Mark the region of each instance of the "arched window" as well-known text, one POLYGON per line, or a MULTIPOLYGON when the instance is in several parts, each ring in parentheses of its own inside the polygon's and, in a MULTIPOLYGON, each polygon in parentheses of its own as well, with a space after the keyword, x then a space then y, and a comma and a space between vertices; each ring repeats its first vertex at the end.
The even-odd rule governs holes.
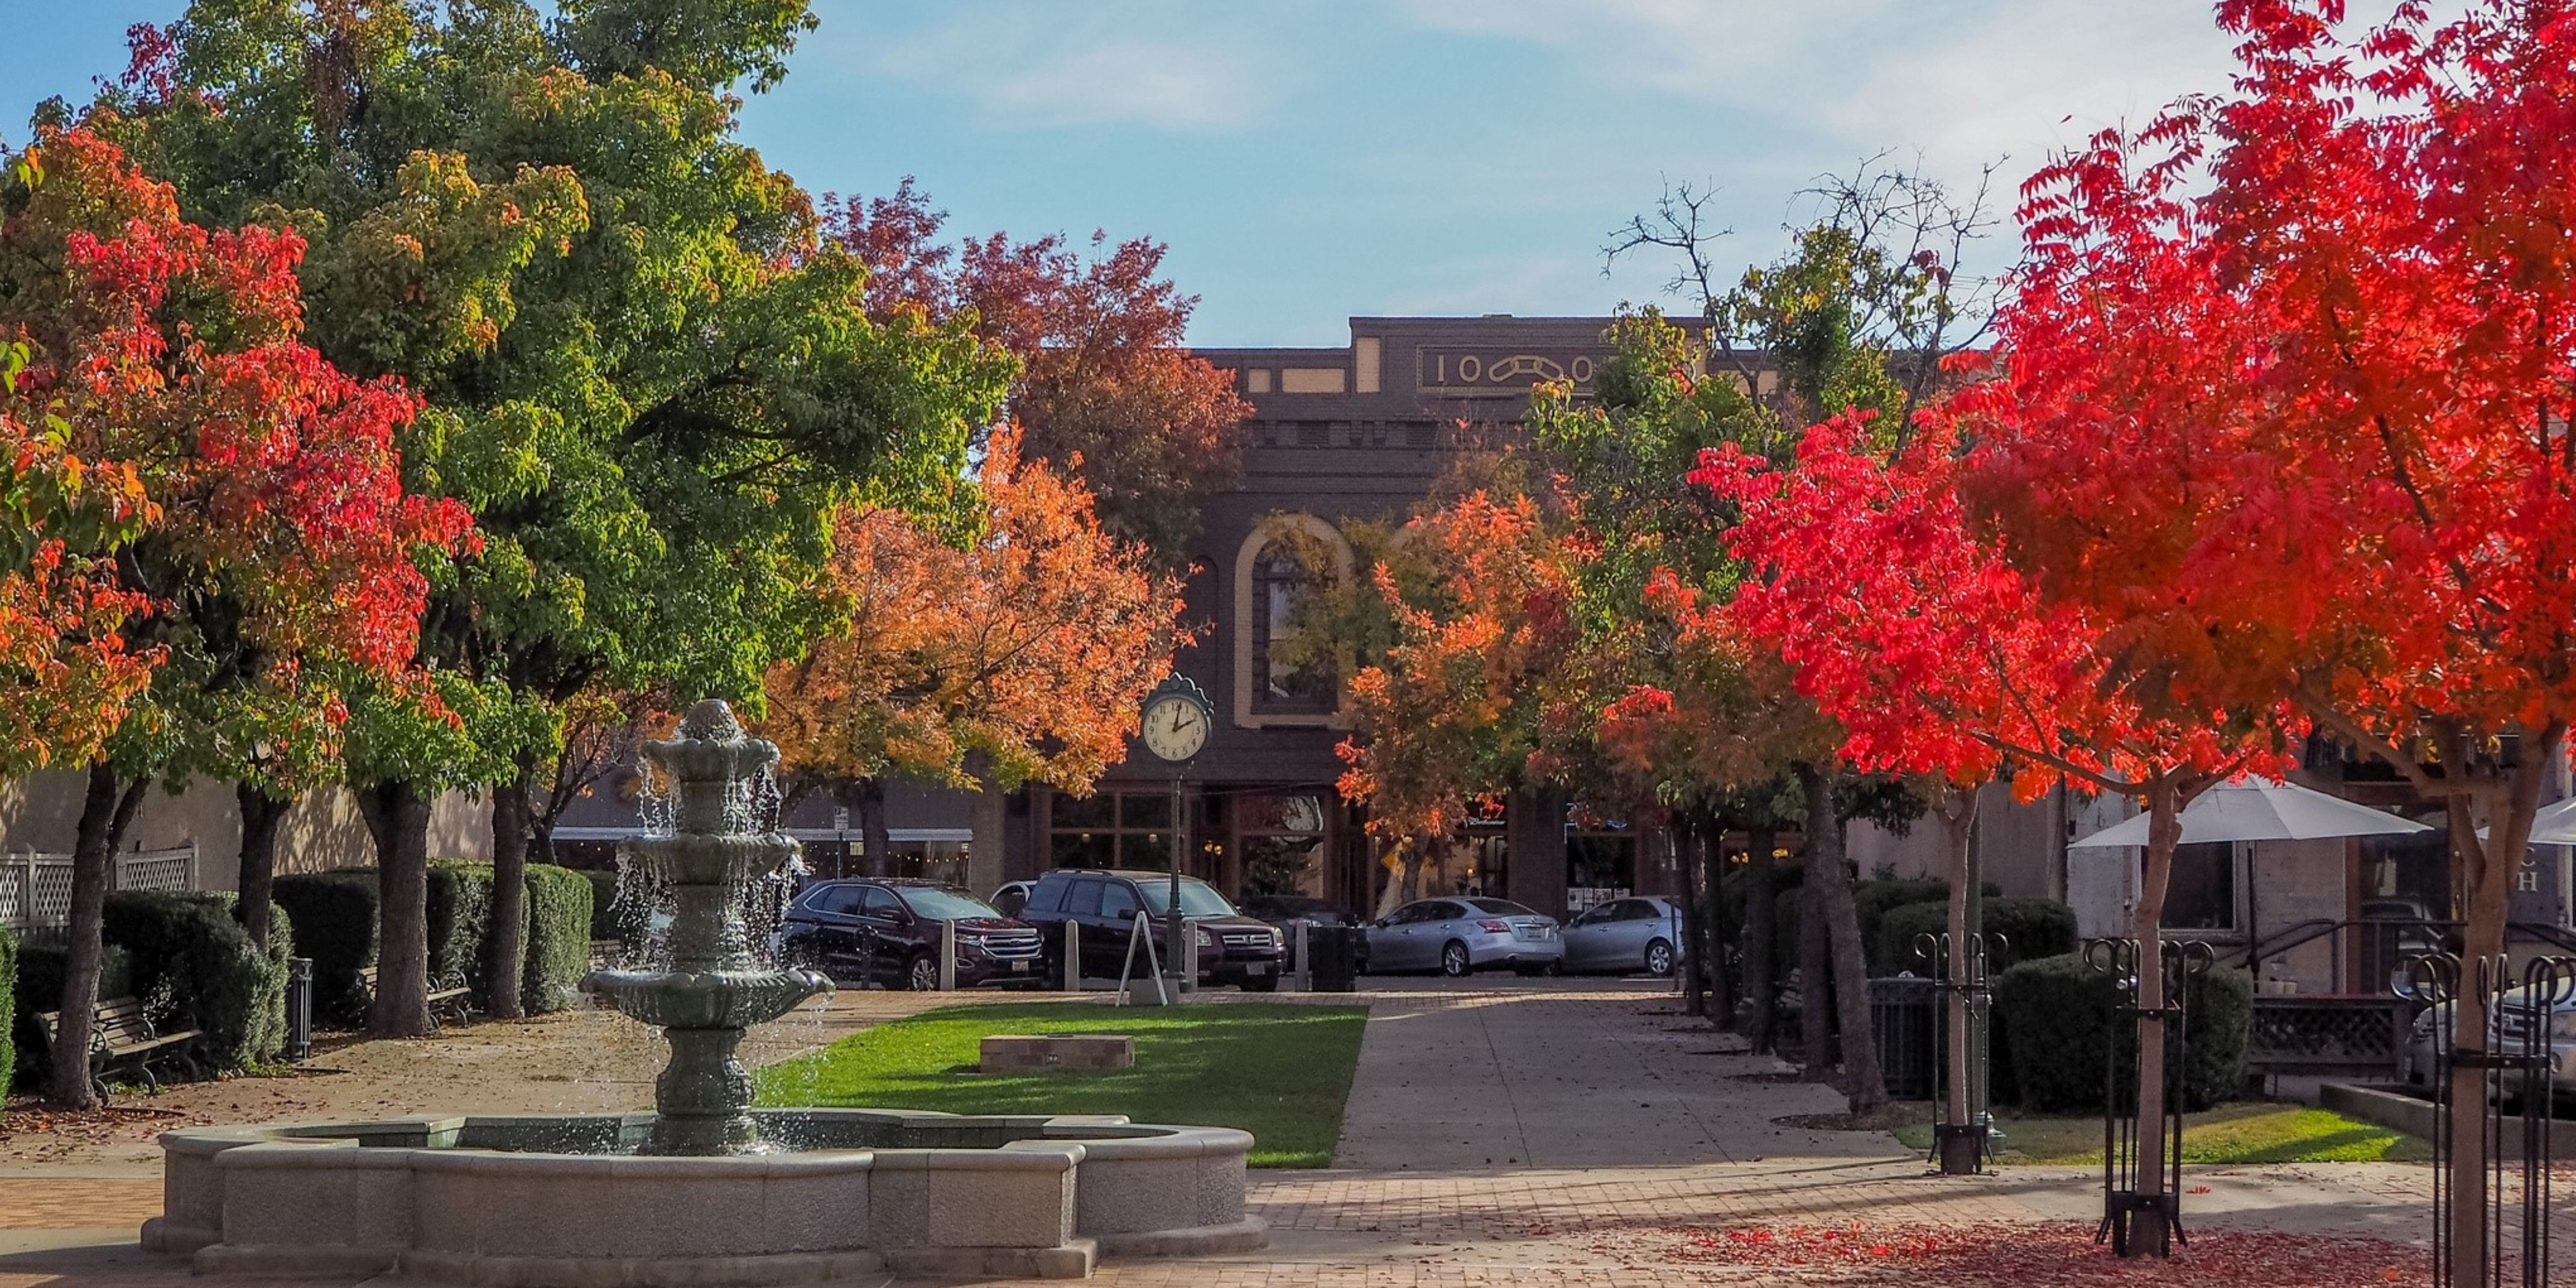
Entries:
POLYGON ((1309 584, 1309 573, 1290 544, 1274 540, 1255 561, 1252 578, 1253 628, 1251 645, 1254 677, 1253 705, 1255 712, 1269 714, 1310 714, 1331 712, 1335 707, 1339 679, 1328 665, 1317 659, 1296 657, 1291 646, 1299 629, 1297 615, 1309 584))
POLYGON ((1352 557, 1349 545, 1332 525, 1310 514, 1273 515, 1254 530, 1240 547, 1234 571, 1234 716, 1241 727, 1330 724, 1340 714, 1340 677, 1328 661, 1302 656, 1293 647, 1319 555, 1333 563, 1332 575, 1350 576, 1352 557))

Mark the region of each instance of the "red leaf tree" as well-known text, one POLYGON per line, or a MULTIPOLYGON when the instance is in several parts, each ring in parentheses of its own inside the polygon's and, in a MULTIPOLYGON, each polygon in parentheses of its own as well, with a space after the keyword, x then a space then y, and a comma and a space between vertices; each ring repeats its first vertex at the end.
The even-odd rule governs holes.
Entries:
POLYGON ((890 197, 826 199, 830 232, 870 266, 867 308, 880 319, 911 310, 934 322, 971 312, 975 334, 1015 355, 1022 367, 1008 394, 1008 415, 1020 427, 1026 457, 1052 460, 1082 477, 1110 531, 1148 546, 1176 566, 1197 529, 1202 499, 1230 484, 1239 469, 1239 448, 1231 431, 1251 410, 1233 391, 1233 376, 1190 354, 1182 340, 1196 297, 1183 294, 1161 273, 1166 247, 1143 237, 1112 244, 1103 232, 1092 233, 1086 255, 1057 234, 1017 243, 1001 232, 949 246, 939 239, 946 218, 906 179, 890 197))
MULTIPOLYGON (((1788 471, 1731 448, 1708 453, 1694 476, 1745 509, 1729 540, 1751 570, 1729 610, 1746 633, 1776 641, 1803 692, 1847 731, 1842 754, 1861 769, 1925 776, 1936 782, 1950 850, 1952 935, 1965 936, 1966 835, 1977 787, 2001 774, 2026 798, 2060 780, 2133 798, 2148 810, 2151 830, 2131 932, 2153 962, 2182 807, 2209 787, 2242 771, 2281 772, 2286 738, 2281 701, 2231 708, 2195 696, 2182 669, 2112 647, 2134 623, 2085 604, 2048 598, 1973 521, 1962 492, 1969 461, 1956 452, 1957 421, 1936 413, 1892 459, 1872 446, 1864 414, 1854 413, 1809 429, 1788 471)), ((2162 1024, 2140 1019, 2140 1121, 2157 1122, 2165 1099, 2162 1024)), ((2147 1195, 2161 1192, 2161 1139, 2147 1131, 2140 1136, 2140 1186, 2147 1195)), ((2160 971, 2141 972, 2139 1004, 2150 1012, 2163 1004, 2160 971)), ((2161 1226, 2150 1226, 2145 1240, 2159 1246, 2161 1226)))
MULTIPOLYGON (((2035 573, 2045 596, 2118 612, 2133 623, 2115 648, 2185 662, 2205 692, 2289 685, 2322 728, 2389 764, 2447 806, 2465 953, 2483 963, 2505 950, 2509 888, 2576 702, 2576 443, 2565 431, 2576 396, 2576 194, 2576 15, 2563 0, 2483 0, 2445 23, 2407 2, 2381 28, 2347 31, 2341 0, 2229 0, 2218 8, 2243 65, 2231 95, 2182 102, 2136 133, 2109 132, 2041 173, 2026 192, 2029 257, 2004 323, 2010 375, 1963 401, 1984 442, 1978 483, 2015 563, 2035 573)), ((2461 1280, 2483 1279, 2478 1069, 2461 1062, 2454 1241, 2461 1280)), ((2477 1053, 2488 1043, 2484 1004, 2474 996, 2460 1008, 2459 1049, 2477 1053)))
POLYGON ((87 759, 91 779, 75 852, 71 938, 52 1088, 56 1100, 83 1105, 91 1095, 85 1060, 109 859, 150 778, 187 764, 173 748, 296 736, 325 740, 345 713, 324 674, 334 666, 393 676, 408 666, 428 584, 414 559, 466 539, 464 511, 404 493, 392 434, 412 417, 417 402, 394 383, 352 381, 303 343, 296 266, 304 245, 291 232, 208 230, 181 221, 171 189, 146 178, 88 130, 48 131, 18 158, 0 206, 0 340, 24 361, 0 396, 21 467, 5 486, 49 496, 53 503, 23 508, 31 554, 9 584, 21 600, 55 588, 56 656, 11 678, 38 683, 67 666, 88 689, 80 712, 50 731, 43 760, 87 759), (87 597, 79 615, 58 610, 72 585, 87 597))

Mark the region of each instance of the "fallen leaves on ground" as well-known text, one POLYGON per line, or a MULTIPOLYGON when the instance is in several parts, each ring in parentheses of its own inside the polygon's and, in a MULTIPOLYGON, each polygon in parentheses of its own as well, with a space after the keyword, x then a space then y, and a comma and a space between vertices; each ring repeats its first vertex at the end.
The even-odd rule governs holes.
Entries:
POLYGON ((1965 1288, 2094 1288, 2098 1286, 2225 1288, 2354 1288, 2428 1281, 2430 1255, 2422 1248, 2376 1237, 2223 1230, 2198 1232, 2169 1259, 2123 1259, 2093 1240, 2093 1227, 2079 1224, 2027 1225, 1994 1223, 1947 1226, 1879 1226, 1851 1223, 1806 1226, 1648 1227, 1587 1236, 1586 1250, 1627 1264, 1757 1268, 1790 1272, 1802 1280, 1843 1285, 1907 1284, 1965 1288))

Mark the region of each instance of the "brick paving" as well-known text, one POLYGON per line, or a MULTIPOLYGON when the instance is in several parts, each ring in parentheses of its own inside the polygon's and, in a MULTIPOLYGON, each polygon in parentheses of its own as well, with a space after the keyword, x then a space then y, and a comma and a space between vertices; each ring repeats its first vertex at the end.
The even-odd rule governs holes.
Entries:
MULTIPOLYGON (((1710 1263, 1671 1254, 1680 1239, 1712 1230, 1899 1228, 2076 1230, 2096 1212, 2096 1173, 2075 1169, 2017 1169, 1985 1178, 1935 1179, 1884 1134, 1781 1130, 1769 1118, 1813 1111, 1818 1088, 1733 1077, 1762 1063, 1673 1013, 1672 1001, 1639 984, 1371 981, 1372 1019, 1344 1149, 1375 1160, 1365 1169, 1255 1174, 1250 1204, 1274 1228, 1271 1248, 1243 1256, 1104 1264, 1096 1282, 1121 1288, 1471 1288, 1505 1284, 1597 1288, 1655 1285, 1797 1285, 1856 1282, 1824 1271, 1710 1263), (1411 1122, 1400 1157, 1364 1142, 1411 1122), (1509 1144, 1488 1166, 1489 1137, 1509 1144)), ((177 1288, 193 1282, 182 1262, 142 1255, 131 1232, 160 1206, 157 1174, 107 1150, 56 1164, 0 1158, 0 1288, 177 1288)), ((2420 1165, 2347 1164, 2192 1170, 2186 1207, 2195 1232, 2267 1231, 2418 1240, 2428 1223, 2431 1172, 2420 1165)), ((830 1037, 936 1000, 875 993, 832 1020, 830 1037)), ((539 1086, 486 1088, 509 1100, 561 1094, 539 1086)), ((794 1050, 822 1032, 772 1035, 771 1047, 794 1050)), ((312 1281, 311 1288, 351 1288, 352 1279, 312 1281)))

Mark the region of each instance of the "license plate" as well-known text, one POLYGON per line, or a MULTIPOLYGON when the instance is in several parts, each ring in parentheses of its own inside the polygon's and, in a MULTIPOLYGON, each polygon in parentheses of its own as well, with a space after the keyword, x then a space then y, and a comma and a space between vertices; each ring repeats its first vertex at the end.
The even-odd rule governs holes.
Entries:
POLYGON ((1246 964, 1246 974, 1255 976, 1266 975, 1269 970, 1269 962, 1252 962, 1246 964))
POLYGON ((1024 973, 1028 971, 1030 967, 1030 962, 1023 960, 1019 961, 1015 961, 1011 963, 1011 970, 1016 973, 1024 973))

